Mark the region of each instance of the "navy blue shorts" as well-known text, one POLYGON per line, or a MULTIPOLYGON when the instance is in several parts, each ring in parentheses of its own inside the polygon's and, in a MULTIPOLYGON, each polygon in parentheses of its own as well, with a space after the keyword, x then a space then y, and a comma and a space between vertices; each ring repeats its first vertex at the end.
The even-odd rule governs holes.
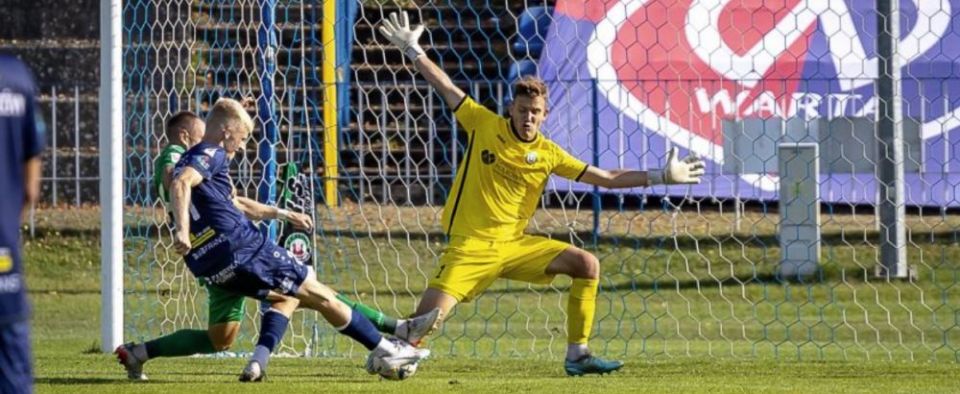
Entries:
POLYGON ((199 278, 209 285, 223 289, 233 293, 264 300, 270 291, 291 296, 295 294, 307 277, 309 271, 307 266, 299 263, 290 252, 270 242, 266 242, 259 251, 244 262, 235 262, 223 269, 199 278))
POLYGON ((31 393, 33 384, 32 365, 29 332, 29 321, 24 321, 0 325, 0 393, 31 393))

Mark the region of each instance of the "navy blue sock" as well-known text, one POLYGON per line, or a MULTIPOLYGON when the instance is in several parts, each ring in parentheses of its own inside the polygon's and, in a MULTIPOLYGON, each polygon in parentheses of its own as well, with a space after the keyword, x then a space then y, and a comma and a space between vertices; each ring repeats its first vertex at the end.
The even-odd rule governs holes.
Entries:
POLYGON ((272 352, 283 338, 289 322, 288 318, 276 310, 270 309, 265 312, 262 316, 259 337, 252 359, 260 364, 262 370, 266 370, 269 357, 272 352))
POLYGON ((351 308, 351 317, 349 323, 338 331, 343 334, 350 337, 363 345, 369 350, 373 350, 379 344, 383 337, 376 329, 371 321, 361 313, 351 308))

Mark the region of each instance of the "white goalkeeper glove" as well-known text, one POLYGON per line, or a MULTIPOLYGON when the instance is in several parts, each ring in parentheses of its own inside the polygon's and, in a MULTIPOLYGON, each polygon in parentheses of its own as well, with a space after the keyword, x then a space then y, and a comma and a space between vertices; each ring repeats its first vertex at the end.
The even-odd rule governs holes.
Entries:
POLYGON ((650 185, 667 184, 695 184, 700 183, 701 178, 705 171, 705 164, 700 158, 692 154, 681 160, 677 159, 678 152, 678 148, 674 147, 668 152, 666 166, 662 169, 650 170, 648 173, 648 181, 650 185))
POLYGON ((425 53, 418 43, 418 41, 424 29, 424 25, 419 25, 411 30, 408 15, 406 11, 401 11, 399 19, 396 12, 391 13, 388 19, 383 20, 379 30, 392 44, 396 46, 412 61, 425 53))

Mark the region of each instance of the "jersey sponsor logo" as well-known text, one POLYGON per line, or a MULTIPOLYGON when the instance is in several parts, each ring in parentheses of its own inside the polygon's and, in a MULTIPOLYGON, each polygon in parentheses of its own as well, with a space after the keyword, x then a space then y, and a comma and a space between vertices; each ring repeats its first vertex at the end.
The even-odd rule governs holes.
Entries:
POLYGON ((26 98, 21 94, 16 92, 6 91, 2 91, 0 94, 0 116, 7 117, 19 117, 23 116, 26 110, 26 98))
POLYGON ((204 277, 200 277, 199 279, 204 282, 208 285, 221 285, 226 283, 232 279, 236 276, 236 272, 237 264, 233 263, 228 266, 214 274, 204 277))
POLYGON ((204 229, 199 232, 190 235, 191 241, 194 247, 199 246, 205 243, 211 239, 216 234, 215 230, 209 227, 205 227, 204 229))
POLYGON ((208 148, 203 150, 203 153, 208 156, 213 157, 214 157, 215 154, 217 150, 216 148, 208 148))
POLYGON ((294 232, 287 237, 284 243, 284 247, 292 257, 296 261, 301 264, 305 264, 312 257, 312 251, 310 239, 306 234, 299 232, 294 232))
POLYGON ((517 184, 523 184, 524 182, 523 176, 517 167, 507 164, 506 162, 500 161, 492 166, 493 171, 499 176, 504 179, 517 184))
POLYGON ((486 149, 481 152, 481 159, 484 164, 489 164, 487 165, 494 163, 496 160, 496 154, 486 149))
POLYGON ((208 253, 215 248, 226 242, 226 236, 221 235, 212 241, 202 246, 198 247, 195 246, 191 255, 194 260, 198 260, 204 257, 208 253))
MULTIPOLYGON (((598 90, 620 112, 675 143, 719 163, 723 163, 723 119, 802 117, 806 119, 850 116, 873 117, 877 110, 877 99, 873 86, 876 80, 879 60, 873 44, 876 40, 875 24, 865 23, 876 14, 853 1, 813 1, 755 2, 759 7, 744 0, 690 0, 678 2, 663 0, 626 0, 610 2, 595 0, 582 7, 604 10, 587 45, 587 63, 601 65, 587 68, 598 81, 598 90), (835 77, 837 88, 827 88, 804 80, 804 66, 811 59, 834 66, 819 79, 835 77), (677 59, 674 66, 663 67, 663 59, 677 59), (757 17, 741 10, 754 10, 762 15, 757 17), (814 39, 818 32, 824 43, 814 39)), ((902 31, 898 47, 901 66, 905 69, 951 49, 944 38, 949 33, 955 5, 947 0, 900 0, 909 23, 902 31)), ((922 135, 926 140, 956 127, 955 119, 960 113, 960 100, 940 100, 943 110, 926 108, 931 115, 923 115, 922 135)))
POLYGON ((12 255, 10 249, 6 248, 0 248, 0 273, 5 273, 11 271, 13 268, 13 260, 12 255))

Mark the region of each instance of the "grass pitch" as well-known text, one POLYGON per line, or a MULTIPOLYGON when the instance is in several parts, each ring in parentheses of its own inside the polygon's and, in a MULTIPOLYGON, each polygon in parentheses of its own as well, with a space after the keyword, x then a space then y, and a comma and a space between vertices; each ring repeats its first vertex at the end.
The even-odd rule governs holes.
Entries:
MULTIPOLYGON (((814 284, 781 284, 767 280, 779 252, 769 236, 768 217, 746 217, 746 236, 715 230, 720 217, 690 222, 701 227, 681 230, 678 244, 660 244, 652 237, 673 228, 646 227, 649 237, 633 244, 602 243, 594 250, 603 262, 605 294, 600 299, 594 345, 600 354, 625 359, 624 371, 602 377, 567 378, 562 372, 564 287, 530 289, 502 282, 477 302, 459 307, 440 335, 430 341, 435 356, 423 363, 416 377, 404 382, 380 381, 361 370, 365 353, 320 324, 315 348, 323 357, 277 357, 271 361, 267 383, 242 384, 235 381, 245 359, 232 356, 153 360, 145 367, 151 382, 129 382, 112 356, 99 353, 99 241, 89 219, 82 218, 72 225, 63 215, 45 225, 41 214, 41 230, 26 245, 27 273, 34 309, 32 327, 38 392, 182 392, 186 393, 229 392, 531 392, 960 392, 958 357, 960 350, 960 291, 958 269, 960 250, 953 233, 913 224, 910 249, 922 275, 917 283, 880 283, 863 277, 876 253, 869 230, 860 238, 825 231, 824 279, 814 284)), ((438 246, 429 240, 374 237, 338 237, 327 245, 340 265, 323 274, 328 282, 397 315, 409 311, 431 268, 429 257, 438 246)), ((161 304, 154 300, 191 289, 190 279, 158 281, 153 275, 126 278, 135 285, 128 297, 128 335, 153 336, 177 323, 200 327, 206 322, 202 296, 193 301, 161 304)), ((295 325, 283 346, 301 349, 315 320, 299 312, 295 325)), ((250 319, 237 349, 249 350, 254 333, 250 319)), ((956 229, 953 217, 938 226, 956 229)))

